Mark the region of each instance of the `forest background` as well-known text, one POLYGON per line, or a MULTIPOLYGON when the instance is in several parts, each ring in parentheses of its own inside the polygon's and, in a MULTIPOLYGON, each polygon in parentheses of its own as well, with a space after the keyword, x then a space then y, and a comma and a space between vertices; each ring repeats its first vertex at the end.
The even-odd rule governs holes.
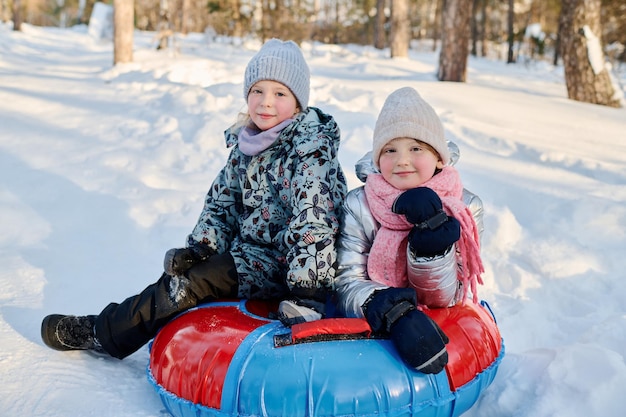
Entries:
POLYGON ((407 57, 410 49, 423 40, 429 40, 434 52, 439 48, 438 81, 466 82, 467 56, 471 55, 505 60, 511 63, 551 59, 554 66, 563 64, 569 99, 614 107, 624 107, 624 96, 615 76, 625 58, 626 30, 626 1, 615 0, 383 0, 107 0, 108 4, 89 0, 0 0, 0 19, 13 22, 13 30, 19 30, 22 23, 65 27, 88 22, 95 7, 106 5, 110 10, 109 20, 114 44, 113 64, 132 62, 134 30, 153 31, 158 42, 157 49, 176 48, 177 39, 190 33, 204 32, 209 39, 224 36, 236 40, 278 38, 334 44, 372 45, 381 50, 388 47, 390 58, 407 57))
MULTIPOLYGON (((256 37, 263 39, 274 37, 299 41, 307 40, 335 44, 347 44, 372 45, 380 49, 390 46, 393 10, 402 9, 409 25, 409 42, 416 42, 427 39, 441 39, 443 29, 441 23, 443 10, 456 2, 443 0, 157 0, 134 0, 134 27, 139 30, 179 33, 204 32, 236 38, 256 37)), ((472 3, 471 16, 471 51, 473 55, 507 60, 507 45, 512 39, 515 43, 513 60, 546 59, 553 60, 558 53, 559 16, 564 3, 573 3, 569 0, 463 0, 459 3, 472 3)), ((0 0, 0 20, 7 22, 16 16, 21 21, 35 25, 67 27, 89 21, 95 0, 0 0)), ((600 6, 601 37, 609 58, 616 63, 626 60, 623 47, 626 43, 626 2, 622 0, 596 0, 600 6)), ((104 3, 113 5, 114 0, 105 0, 104 3)), ((437 48, 437 41, 431 47, 437 48)))

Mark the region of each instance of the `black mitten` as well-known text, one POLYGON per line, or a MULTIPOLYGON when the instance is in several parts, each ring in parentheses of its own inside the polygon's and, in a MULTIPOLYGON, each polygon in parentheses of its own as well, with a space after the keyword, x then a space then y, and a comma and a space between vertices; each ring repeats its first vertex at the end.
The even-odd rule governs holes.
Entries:
POLYGON ((454 217, 448 217, 446 221, 440 226, 434 230, 427 228, 421 229, 416 226, 414 226, 408 236, 408 241, 411 249, 416 256, 433 256, 443 254, 452 245, 460 239, 460 223, 454 217))
POLYGON ((442 371, 448 361, 448 354, 445 345, 449 342, 448 338, 438 325, 423 312, 415 309, 410 311, 405 315, 398 319, 391 327, 391 338, 402 359, 409 365, 417 370, 427 374, 431 373, 435 374, 442 371))
POLYGON ((417 256, 432 256, 444 253, 448 248, 460 238, 460 224, 457 219, 447 216, 443 209, 441 199, 432 189, 425 187, 417 187, 406 191, 399 195, 392 206, 392 211, 397 214, 404 214, 408 222, 415 225, 409 234, 408 239, 410 247, 417 256))
POLYGON ((400 356, 409 365, 424 373, 439 373, 447 363, 448 355, 445 346, 448 341, 447 337, 435 322, 422 312, 416 309, 416 294, 412 288, 389 288, 376 291, 363 307, 366 319, 374 332, 390 337, 400 356))
POLYGON ((390 330, 390 324, 395 321, 394 317, 388 316, 394 307, 403 303, 407 303, 409 307, 415 308, 417 301, 415 290, 411 288, 399 288, 391 287, 381 290, 376 290, 363 307, 365 317, 374 332, 382 334, 388 334, 390 330))
POLYGON ((174 248, 167 251, 164 258, 164 271, 168 274, 174 276, 181 276, 195 264, 206 259, 215 254, 215 251, 206 245, 202 244, 195 244, 185 248, 174 248))

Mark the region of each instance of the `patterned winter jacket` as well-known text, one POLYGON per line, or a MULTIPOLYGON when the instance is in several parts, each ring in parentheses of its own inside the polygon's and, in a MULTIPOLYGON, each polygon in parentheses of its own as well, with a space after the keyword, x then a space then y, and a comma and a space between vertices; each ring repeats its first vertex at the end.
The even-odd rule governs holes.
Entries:
MULTIPOLYGON (((335 282, 337 297, 337 307, 340 315, 351 317, 363 317, 363 305, 375 290, 388 288, 388 286, 371 280, 367 273, 367 258, 377 232, 380 226, 371 213, 365 196, 364 187, 358 187, 349 192, 343 205, 341 230, 337 245, 339 266, 335 282)), ((414 277, 414 282, 421 282, 423 286, 419 292, 420 300, 432 307, 444 307, 457 301, 462 292, 457 276, 457 264, 454 250, 449 250, 445 254, 433 257, 417 257, 407 247, 407 274, 414 277)), ((470 209, 476 222, 480 235, 483 230, 483 204, 478 196, 464 189, 463 200, 470 209)), ((377 172, 371 160, 371 153, 367 153, 356 165, 357 177, 364 183, 369 173, 377 172)), ((451 165, 455 164, 459 157, 459 150, 455 143, 448 142, 451 155, 451 165)))
POLYGON ((296 116, 295 121, 283 129, 274 145, 254 157, 245 155, 238 148, 238 134, 241 129, 234 126, 225 131, 226 145, 233 148, 225 166, 220 172, 207 193, 203 210, 193 231, 188 237, 188 244, 203 242, 219 253, 230 251, 234 259, 239 278, 239 296, 243 298, 279 298, 291 294, 305 298, 318 298, 333 288, 336 263, 335 239, 338 232, 341 204, 347 192, 346 181, 337 157, 340 139, 339 129, 333 117, 312 106, 296 116))

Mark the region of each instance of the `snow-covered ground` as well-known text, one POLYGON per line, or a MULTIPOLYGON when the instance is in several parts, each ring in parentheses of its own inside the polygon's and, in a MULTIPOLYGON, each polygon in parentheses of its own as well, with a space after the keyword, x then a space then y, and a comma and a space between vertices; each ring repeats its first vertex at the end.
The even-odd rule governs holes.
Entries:
MULTIPOLYGON (((260 42, 208 41, 200 34, 177 38, 177 51, 155 51, 154 33, 136 33, 134 63, 112 67, 112 43, 93 39, 83 30, 40 28, 24 25, 21 33, 0 25, 0 266, 0 414, 4 416, 125 417, 164 416, 164 408, 146 378, 147 347, 123 361, 97 358, 85 353, 60 353, 44 347, 39 334, 41 319, 49 313, 96 314, 110 301, 120 301, 159 278, 164 251, 181 245, 198 218, 205 193, 227 155, 222 134, 246 105, 242 96, 243 70, 260 42)), ((487 207, 482 250, 486 271, 479 296, 491 303, 508 351, 493 382, 467 417, 621 417, 626 374, 626 110, 568 101, 562 71, 547 64, 514 65, 483 59, 470 58, 467 84, 436 82, 437 55, 426 46, 412 50, 408 59, 387 59, 387 52, 353 45, 303 44, 303 50, 312 70, 311 103, 334 115, 342 130, 341 161, 352 188, 361 185, 353 172, 354 164, 370 146, 374 122, 387 94, 407 84, 416 88, 441 116, 449 138, 461 149, 460 171, 467 188, 480 195, 487 207)))

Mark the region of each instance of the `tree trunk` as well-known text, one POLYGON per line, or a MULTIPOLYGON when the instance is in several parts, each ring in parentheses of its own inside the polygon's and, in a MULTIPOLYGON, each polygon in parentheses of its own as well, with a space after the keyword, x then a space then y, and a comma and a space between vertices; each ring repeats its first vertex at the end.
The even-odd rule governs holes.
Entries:
POLYGON ((477 18, 478 4, 481 0, 473 0, 472 14, 471 19, 471 55, 477 56, 477 52, 478 48, 477 47, 479 31, 477 18))
POLYGON ((442 42, 439 60, 438 79, 441 81, 447 81, 466 82, 467 63, 469 52, 469 41, 471 29, 471 18, 472 2, 465 0, 444 0, 442 12, 442 42))
POLYGON ((434 24, 433 33, 433 41, 432 52, 436 51, 437 47, 437 43, 441 36, 440 35, 441 23, 442 19, 441 12, 443 0, 436 0, 435 20, 434 24))
POLYGON ((180 14, 180 32, 183 34, 188 34, 190 30, 189 26, 189 22, 191 14, 190 15, 191 4, 190 6, 191 0, 182 0, 182 4, 180 14))
POLYGON ((114 64, 132 62, 133 58, 133 35, 134 27, 133 23, 134 13, 134 7, 133 0, 114 0, 114 64))
POLYGON ((514 52, 514 43, 515 39, 514 22, 515 13, 514 10, 514 6, 515 0, 508 0, 508 22, 507 27, 508 25, 508 48, 507 63, 515 63, 514 52))
POLYGON ((383 49, 386 45, 385 26, 384 28, 386 18, 384 12, 386 0, 377 0, 376 7, 376 12, 374 30, 374 47, 378 49, 383 49))
POLYGON ((78 5, 78 9, 77 13, 76 20, 78 23, 83 23, 84 21, 84 12, 86 5, 86 0, 79 0, 78 5))
POLYGON ((555 44, 554 46, 553 63, 554 66, 557 66, 559 61, 561 50, 561 37, 562 29, 561 16, 559 19, 557 32, 555 44))
POLYGON ((601 0, 563 0, 560 19, 561 33, 561 54, 563 62, 566 83, 569 99, 614 107, 622 107, 621 96, 612 83, 611 76, 606 66, 599 37, 602 33, 600 19, 601 0))
POLYGON ((486 58, 488 49, 487 46, 487 36, 486 38, 487 30, 488 15, 487 12, 487 0, 482 0, 482 9, 481 13, 482 19, 482 28, 480 33, 481 49, 481 56, 486 58))
POLYGON ((170 8, 169 0, 160 0, 159 5, 159 21, 157 33, 158 41, 157 50, 164 50, 168 48, 170 38, 173 34, 172 18, 170 8))
POLYGON ((13 0, 13 30, 16 31, 20 31, 21 29, 22 18, 21 13, 21 0, 13 0))
POLYGON ((407 57, 410 38, 410 32, 408 0, 392 0, 391 15, 390 51, 392 58, 397 57, 407 57))
POLYGON ((241 5, 239 0, 231 0, 231 5, 233 24, 233 32, 232 36, 237 38, 244 37, 244 30, 242 24, 240 11, 241 5))

